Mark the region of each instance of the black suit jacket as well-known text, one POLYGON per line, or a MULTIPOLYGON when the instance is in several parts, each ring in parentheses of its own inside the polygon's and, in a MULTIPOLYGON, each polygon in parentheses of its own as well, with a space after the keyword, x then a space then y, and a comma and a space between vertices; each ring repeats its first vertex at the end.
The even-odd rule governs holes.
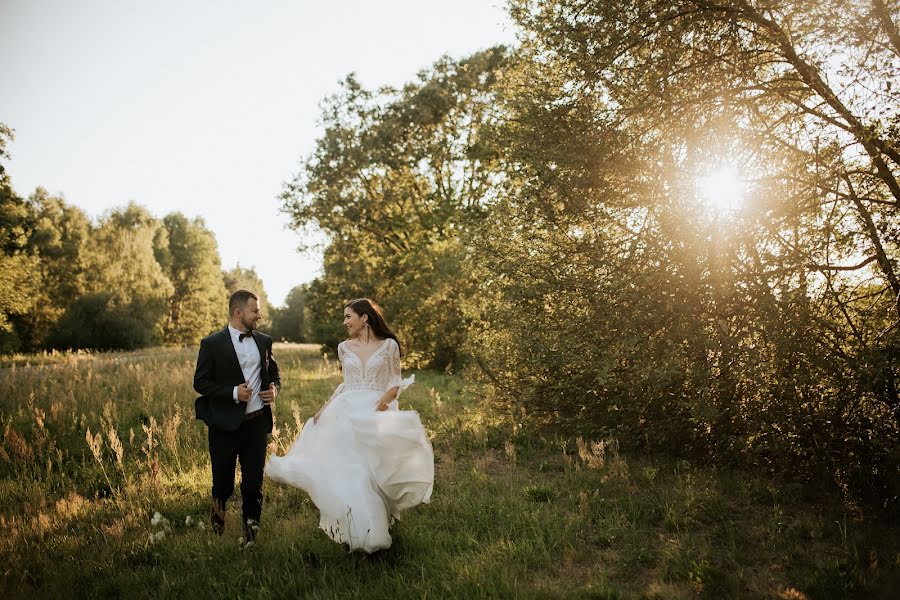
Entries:
MULTIPOLYGON (((240 425, 247 406, 246 402, 235 402, 233 398, 233 388, 242 383, 246 383, 227 327, 210 335, 201 341, 194 378, 194 388, 201 396, 195 400, 196 418, 204 421, 209 427, 227 431, 237 430, 240 425)), ((261 360, 261 379, 262 389, 267 389, 270 383, 274 383, 280 392, 281 384, 278 366, 272 354, 272 338, 267 335, 253 331, 253 339, 258 348, 261 360)), ((268 431, 272 430, 273 419, 270 405, 264 407, 264 415, 256 418, 264 418, 268 420, 268 431)))

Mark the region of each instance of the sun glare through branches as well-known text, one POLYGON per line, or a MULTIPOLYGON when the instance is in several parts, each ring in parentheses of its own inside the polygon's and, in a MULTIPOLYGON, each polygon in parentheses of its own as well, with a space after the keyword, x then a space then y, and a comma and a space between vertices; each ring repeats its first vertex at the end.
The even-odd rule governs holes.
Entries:
POLYGON ((697 182, 699 194, 703 202, 713 211, 717 213, 724 213, 737 211, 741 208, 744 200, 745 185, 736 168, 732 166, 721 166, 698 178, 697 182))

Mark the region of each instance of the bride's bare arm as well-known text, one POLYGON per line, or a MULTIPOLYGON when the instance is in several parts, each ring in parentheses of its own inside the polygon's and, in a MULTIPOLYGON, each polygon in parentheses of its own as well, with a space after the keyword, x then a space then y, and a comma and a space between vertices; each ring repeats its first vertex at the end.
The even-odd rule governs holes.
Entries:
POLYGON ((338 394, 343 390, 344 384, 340 383, 334 392, 331 396, 315 414, 313 418, 315 424, 316 423, 325 409, 338 394))
POLYGON ((378 404, 376 410, 381 411, 387 410, 389 403, 398 397, 400 388, 398 386, 390 388, 386 391, 380 399, 378 404))

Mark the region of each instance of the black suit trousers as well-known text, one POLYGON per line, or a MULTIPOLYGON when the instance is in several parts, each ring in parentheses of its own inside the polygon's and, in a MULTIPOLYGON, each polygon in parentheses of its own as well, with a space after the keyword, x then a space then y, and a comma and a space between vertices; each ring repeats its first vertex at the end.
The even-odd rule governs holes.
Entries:
POLYGON ((244 524, 249 518, 259 523, 262 506, 262 484, 269 430, 269 419, 267 413, 243 422, 235 431, 226 431, 210 427, 208 431, 213 483, 212 488, 212 495, 223 507, 234 491, 234 485, 236 462, 240 460, 241 474, 242 515, 244 524))

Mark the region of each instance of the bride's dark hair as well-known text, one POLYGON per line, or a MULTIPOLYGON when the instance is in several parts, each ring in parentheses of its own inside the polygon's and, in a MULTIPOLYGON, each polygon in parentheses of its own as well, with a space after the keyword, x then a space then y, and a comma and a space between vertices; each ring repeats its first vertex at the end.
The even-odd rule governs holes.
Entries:
POLYGON ((349 308, 359 315, 367 315, 369 325, 376 336, 381 339, 392 338, 397 344, 402 356, 402 348, 397 337, 389 327, 384 318, 381 308, 374 302, 366 298, 352 300, 345 305, 344 308, 349 308))

